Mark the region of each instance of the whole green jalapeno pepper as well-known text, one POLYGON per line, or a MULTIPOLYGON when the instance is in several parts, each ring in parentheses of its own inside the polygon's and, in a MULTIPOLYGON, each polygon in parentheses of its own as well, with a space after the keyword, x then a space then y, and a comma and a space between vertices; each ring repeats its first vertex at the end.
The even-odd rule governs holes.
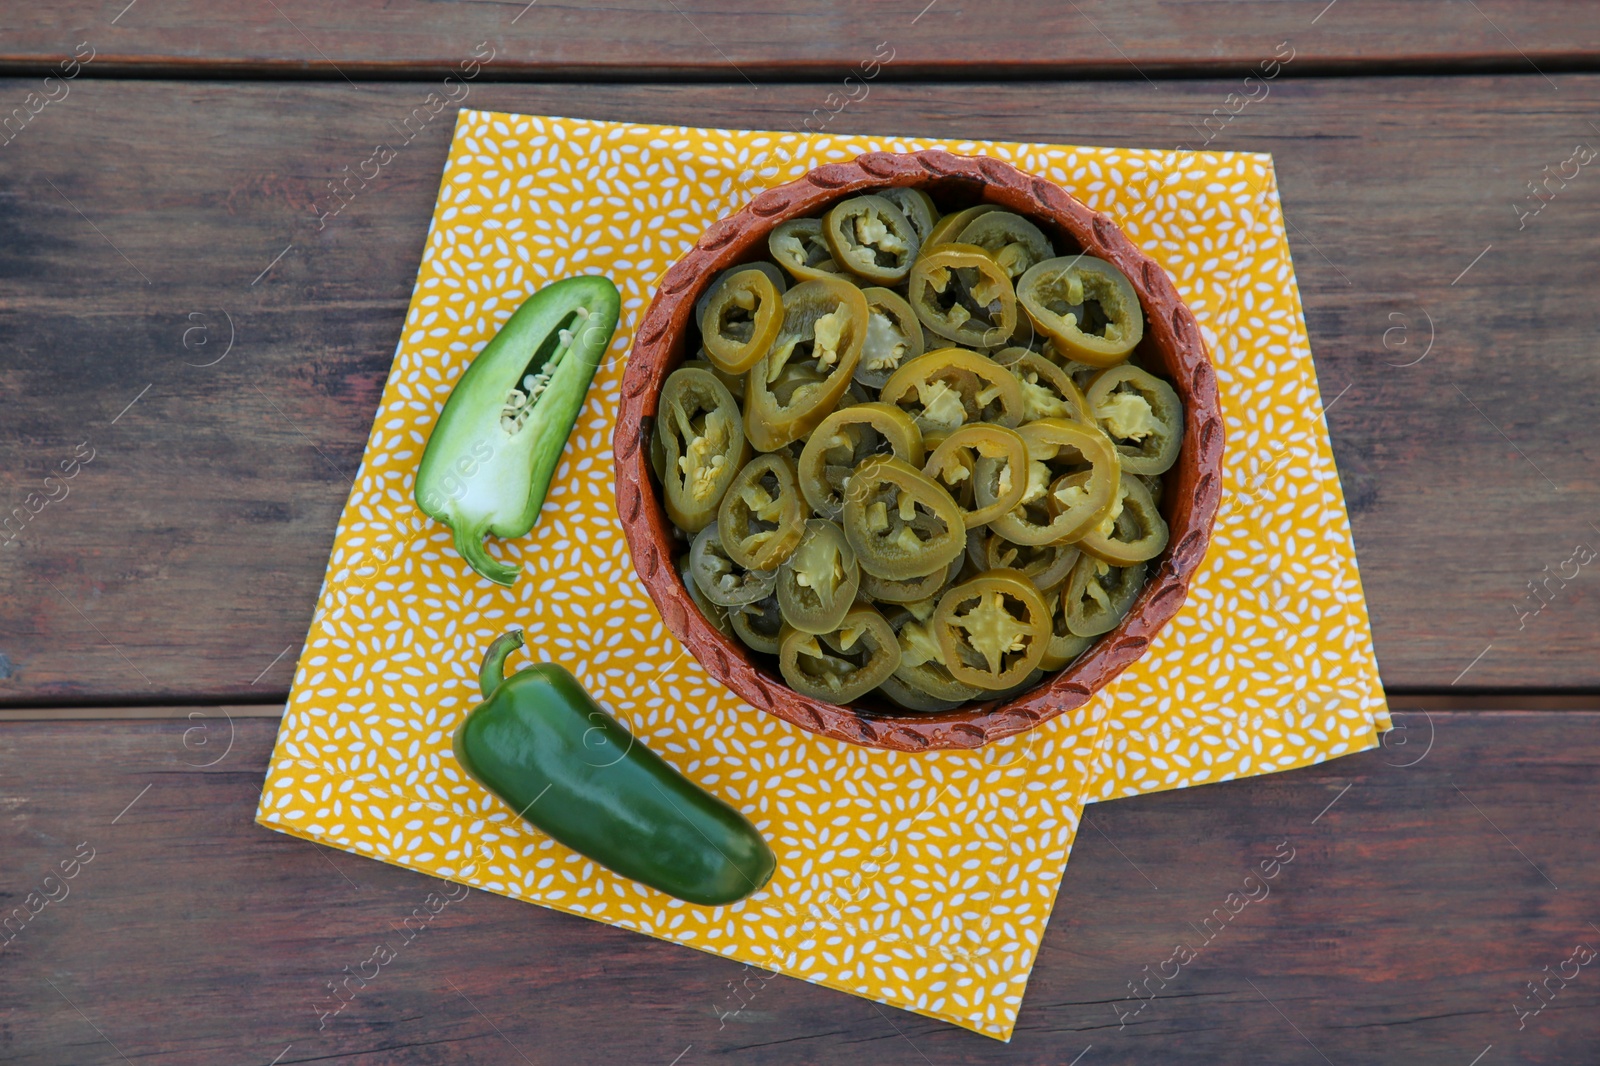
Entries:
POLYGON ((464 770, 541 831, 614 872, 691 903, 709 906, 728 905, 762 888, 775 871, 776 857, 754 826, 730 805, 698 787, 642 744, 584 691, 573 676, 559 665, 542 662, 505 678, 505 660, 524 641, 521 631, 511 631, 494 640, 486 652, 479 678, 485 701, 469 713, 454 734, 454 754, 464 770))
POLYGON ((485 533, 503 538, 522 537, 533 528, 590 383, 618 322, 621 299, 612 281, 598 275, 564 279, 539 290, 523 303, 465 371, 453 389, 425 446, 413 492, 422 511, 453 529, 455 549, 474 571, 501 585, 512 586, 520 569, 491 558, 482 546, 485 533))

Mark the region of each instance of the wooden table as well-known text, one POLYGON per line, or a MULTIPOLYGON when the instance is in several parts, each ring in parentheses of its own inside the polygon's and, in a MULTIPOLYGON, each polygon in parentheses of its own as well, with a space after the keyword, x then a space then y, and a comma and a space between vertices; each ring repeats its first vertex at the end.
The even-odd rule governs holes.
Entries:
POLYGON ((1580 942, 1599 947, 1600 605, 1584 545, 1600 545, 1600 421, 1596 417, 1600 176, 1576 146, 1600 144, 1600 20, 1589 0, 1078 2, 719 5, 699 0, 623 0, 607 5, 271 0, 264 3, 9 4, 0 53, 0 419, 6 525, 0 560, 0 903, 61 891, 0 950, 0 1061, 22 1063, 1031 1063, 1192 1062, 1586 1063, 1596 1061, 1600 968, 1567 962, 1580 942), (485 43, 495 56, 470 86, 470 107, 704 125, 797 129, 883 41, 894 53, 866 96, 829 120, 835 130, 1154 146, 1195 145, 1273 152, 1384 673, 1401 725, 1382 749, 1292 773, 1090 807, 1011 1045, 794 980, 753 981, 730 1017, 745 970, 728 961, 479 892, 452 906, 342 1014, 321 1028, 313 1003, 439 883, 260 829, 250 821, 284 697, 409 296, 450 132, 449 112, 422 124, 369 188, 323 227, 312 209, 485 43), (1297 854, 1283 878, 1135 1016, 1129 991, 1282 840, 1297 854), (1267 92, 1224 122, 1252 72, 1289 53, 1267 92), (65 861, 75 878, 44 882, 65 861))

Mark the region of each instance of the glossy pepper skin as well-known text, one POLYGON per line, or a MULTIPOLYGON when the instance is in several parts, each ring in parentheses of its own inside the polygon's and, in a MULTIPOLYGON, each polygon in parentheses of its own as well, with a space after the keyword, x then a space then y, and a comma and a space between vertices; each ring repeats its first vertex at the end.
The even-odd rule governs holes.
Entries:
POLYGON ((452 528, 456 550, 475 571, 500 585, 513 585, 520 570, 489 557, 482 544, 486 533, 505 538, 527 535, 536 521, 590 383, 615 330, 620 312, 620 297, 612 281, 599 275, 561 279, 526 299, 462 375, 452 391, 427 442, 417 474, 414 493, 421 510, 452 528))
POLYGON ((598 706, 564 667, 546 662, 504 677, 505 658, 524 643, 521 631, 512 631, 498 638, 486 652, 480 677, 484 700, 455 731, 454 750, 461 767, 525 819, 561 843, 617 873, 692 903, 716 907, 732 903, 760 889, 774 873, 776 857, 753 825, 732 807, 695 785, 633 737, 619 722, 598 706))

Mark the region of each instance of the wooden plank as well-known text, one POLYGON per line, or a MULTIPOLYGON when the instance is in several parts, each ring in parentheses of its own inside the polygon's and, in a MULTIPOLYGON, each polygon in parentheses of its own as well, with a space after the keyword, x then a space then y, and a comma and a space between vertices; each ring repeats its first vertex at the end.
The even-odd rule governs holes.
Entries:
POLYGON ((710 78, 733 81, 802 77, 841 78, 875 55, 891 57, 884 78, 1147 77, 1202 71, 1244 74, 1290 41, 1292 74, 1396 68, 1542 70, 1592 69, 1600 49, 1600 26, 1586 0, 1549 0, 1545 2, 1417 0, 1399 7, 1376 0, 1337 0, 1327 3, 1084 0, 1080 3, 1030 2, 980 5, 956 0, 905 0, 869 6, 824 0, 730 6, 705 0, 630 0, 602 5, 509 2, 438 5, 416 0, 365 0, 333 6, 292 0, 266 5, 243 3, 92 4, 75 0, 10 13, 0 61, 13 72, 41 72, 84 40, 96 51, 92 69, 104 73, 206 74, 386 78, 448 73, 485 43, 494 48, 493 78, 710 78))
MULTIPOLYGON (((0 702, 281 701, 316 598, 337 515, 356 469, 409 295, 450 132, 448 112, 427 126, 338 217, 319 230, 312 205, 436 87, 80 81, 68 100, 45 109, 0 157, 0 466, 8 515, 83 446, 95 455, 0 553, 0 702)), ((1584 407, 1597 382, 1592 342, 1600 325, 1589 282, 1600 248, 1600 179, 1587 167, 1520 229, 1513 207, 1542 169, 1566 161, 1600 109, 1600 77, 1567 75, 1556 92, 1539 77, 1286 81, 1235 119, 1214 146, 1275 152, 1318 367, 1388 684, 1600 688, 1600 608, 1591 567, 1551 592, 1541 613, 1518 619, 1529 581, 1560 570, 1578 542, 1600 543, 1593 457, 1600 453, 1600 427, 1584 407)), ((834 120, 836 129, 1156 146, 1179 144, 1236 83, 884 86, 834 120)), ((819 86, 474 86, 471 107, 765 128, 798 126, 820 92, 819 86)), ((18 97, 28 83, 7 81, 0 98, 18 97)))
MULTIPOLYGON (((1083 1062, 1253 1062, 1470 1062, 1492 1043, 1492 1062, 1587 1062, 1600 1031, 1600 982, 1589 965, 1520 1030, 1513 1005, 1532 1011, 1526 985, 1560 969, 1579 941, 1600 948, 1591 902, 1600 885, 1600 843, 1588 821, 1600 797, 1600 714, 1505 712, 1400 716, 1408 743, 1295 772, 1090 807, 1010 1045, 788 978, 762 979, 731 961, 477 891, 445 908, 410 945, 394 931, 442 882, 267 831, 251 821, 275 726, 266 720, 237 720, 225 758, 183 744, 183 723, 11 723, 0 726, 0 899, 7 911, 48 889, 43 877, 85 844, 94 854, 0 953, 0 1059, 22 1066, 156 1060, 178 1064, 298 1062, 473 1063, 705 1063, 727 1056, 773 1064, 822 1062, 1067 1063, 1093 1044, 1083 1062), (328 990, 387 941, 398 955, 319 1030, 328 990), (1292 857, 1264 883, 1244 881, 1275 855, 1292 857), (1141 1010, 1127 987, 1157 971, 1141 1010), (1178 943, 1198 950, 1189 964, 1168 964, 1178 943)), ((218 755, 231 734, 219 717, 208 737, 218 755)))

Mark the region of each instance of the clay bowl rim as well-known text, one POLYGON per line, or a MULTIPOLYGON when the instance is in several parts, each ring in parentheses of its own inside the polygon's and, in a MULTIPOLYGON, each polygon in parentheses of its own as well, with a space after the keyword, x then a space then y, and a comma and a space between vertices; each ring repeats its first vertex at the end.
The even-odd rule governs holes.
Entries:
POLYGON ((1223 427, 1213 367, 1197 323, 1164 270, 1136 247, 1108 216, 1092 211, 1050 180, 1025 173, 998 159, 928 150, 911 153, 866 153, 849 162, 821 165, 795 181, 762 192, 743 208, 711 225, 689 252, 668 270, 641 322, 624 371, 613 443, 618 511, 637 573, 668 628, 712 676, 748 703, 808 731, 860 746, 899 751, 970 749, 1019 733, 1083 705, 1145 652, 1154 636, 1181 609, 1192 576, 1204 558, 1220 498, 1223 427), (1146 334, 1139 355, 1168 378, 1185 404, 1185 440, 1162 499, 1172 537, 1126 618, 1069 666, 1014 700, 978 702, 940 714, 886 713, 837 706, 797 693, 753 658, 754 653, 717 630, 694 606, 676 572, 673 534, 648 469, 648 433, 663 380, 685 358, 683 341, 696 300, 710 280, 726 267, 764 255, 767 235, 779 222, 808 215, 857 191, 895 186, 962 188, 987 201, 1051 224, 1089 254, 1113 262, 1130 278, 1146 314, 1146 334))

